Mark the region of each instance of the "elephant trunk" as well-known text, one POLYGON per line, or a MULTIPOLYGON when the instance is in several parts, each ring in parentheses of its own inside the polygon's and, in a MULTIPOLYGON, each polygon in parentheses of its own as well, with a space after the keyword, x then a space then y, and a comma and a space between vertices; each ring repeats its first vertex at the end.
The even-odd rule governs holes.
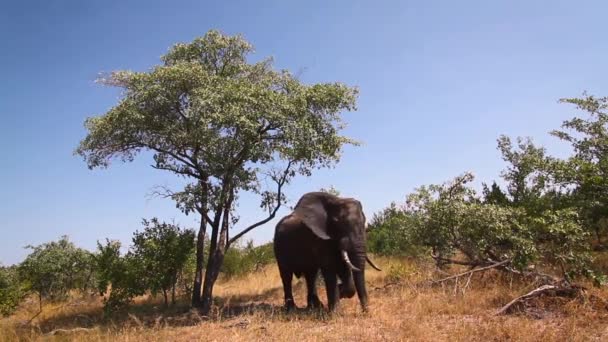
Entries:
POLYGON ((361 270, 358 272, 353 272, 353 279, 355 287, 361 306, 364 311, 367 311, 368 301, 368 297, 366 289, 365 276, 365 266, 366 260, 369 260, 365 252, 361 252, 354 256, 355 264, 361 270))

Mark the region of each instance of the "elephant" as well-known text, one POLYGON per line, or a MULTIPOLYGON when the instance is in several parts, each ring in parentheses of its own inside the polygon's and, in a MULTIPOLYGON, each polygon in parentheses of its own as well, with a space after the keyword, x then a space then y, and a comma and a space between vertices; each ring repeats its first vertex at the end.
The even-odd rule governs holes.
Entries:
POLYGON ((365 283, 365 270, 366 260, 375 270, 381 271, 369 258, 366 251, 366 235, 367 225, 361 202, 352 198, 344 198, 323 192, 308 192, 301 197, 291 213, 280 220, 275 227, 273 247, 283 285, 285 310, 290 311, 296 308, 292 292, 292 280, 294 275, 298 278, 304 275, 307 288, 307 305, 308 309, 323 308, 316 291, 316 279, 320 269, 325 283, 327 293, 328 311, 335 312, 340 298, 352 298, 356 290, 363 312, 368 310, 368 296, 365 283))

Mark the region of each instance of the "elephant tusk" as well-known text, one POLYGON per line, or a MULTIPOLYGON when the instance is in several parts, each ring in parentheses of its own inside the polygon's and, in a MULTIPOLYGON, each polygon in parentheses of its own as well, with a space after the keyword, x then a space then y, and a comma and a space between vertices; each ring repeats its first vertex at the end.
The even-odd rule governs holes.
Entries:
POLYGON ((383 271, 375 265, 369 258, 370 257, 366 256, 366 259, 369 264, 375 269, 378 271, 383 271))
POLYGON ((350 260, 346 251, 344 250, 342 250, 342 257, 344 261, 351 270, 352 271, 362 272, 361 271, 361 270, 353 265, 350 260))

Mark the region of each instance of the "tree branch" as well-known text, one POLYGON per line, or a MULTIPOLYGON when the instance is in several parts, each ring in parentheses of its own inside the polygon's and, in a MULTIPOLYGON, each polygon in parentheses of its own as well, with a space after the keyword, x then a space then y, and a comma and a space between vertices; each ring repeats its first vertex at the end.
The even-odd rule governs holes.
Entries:
POLYGON ((152 168, 160 170, 164 170, 169 171, 186 176, 189 176, 194 178, 199 179, 200 176, 193 172, 185 170, 180 170, 170 167, 166 166, 162 166, 150 165, 152 168))
POLYGON ((289 161, 288 165, 283 173, 282 177, 276 180, 277 182, 277 203, 270 213, 268 217, 256 223, 251 225, 240 232, 230 239, 227 244, 229 246, 237 240, 246 234, 250 231, 268 222, 273 219, 281 206, 282 188, 286 182, 292 165, 293 165, 293 161, 289 161))
POLYGON ((512 260, 508 259, 488 266, 468 271, 451 276, 439 280, 433 281, 431 283, 436 284, 440 283, 463 276, 470 274, 487 270, 503 266, 511 262, 511 261, 512 260))
POLYGON ((468 266, 477 267, 477 266, 488 265, 488 263, 484 263, 475 261, 467 261, 457 260, 449 258, 445 258, 438 255, 433 252, 431 252, 431 256, 435 261, 440 262, 446 263, 453 264, 468 266))
MULTIPOLYGON (((197 165, 196 165, 191 162, 187 160, 191 157, 185 154, 183 155, 179 155, 175 153, 168 151, 156 146, 148 145, 150 144, 141 143, 139 146, 144 147, 157 152, 166 154, 194 169, 198 169, 197 165)), ((197 178, 201 179, 199 178, 203 175, 199 175, 197 178)))

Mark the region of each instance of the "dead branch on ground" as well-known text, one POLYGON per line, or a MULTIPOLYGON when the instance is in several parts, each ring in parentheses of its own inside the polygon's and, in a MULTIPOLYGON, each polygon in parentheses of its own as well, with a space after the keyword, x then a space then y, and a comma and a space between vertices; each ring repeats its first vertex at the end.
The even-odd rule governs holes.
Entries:
POLYGON ((514 312, 516 307, 523 304, 530 299, 536 297, 543 295, 547 295, 553 297, 567 297, 571 298, 583 292, 585 289, 584 287, 573 285, 543 285, 525 294, 514 299, 508 303, 496 312, 496 315, 500 315, 507 314, 514 312))
POLYGON ((432 281, 432 284, 439 284, 453 279, 457 279, 463 276, 469 275, 478 272, 480 272, 500 267, 505 265, 511 262, 511 260, 507 259, 509 260, 504 260, 490 265, 485 267, 477 268, 464 272, 444 278, 438 280, 432 281))

